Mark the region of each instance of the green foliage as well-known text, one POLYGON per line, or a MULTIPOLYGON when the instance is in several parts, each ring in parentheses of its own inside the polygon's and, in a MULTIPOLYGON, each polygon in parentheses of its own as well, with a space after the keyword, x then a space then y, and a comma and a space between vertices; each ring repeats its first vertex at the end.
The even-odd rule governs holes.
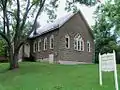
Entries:
POLYGON ((96 16, 98 16, 96 20, 100 21, 97 19, 101 19, 99 18, 104 19, 104 21, 105 23, 106 21, 109 28, 114 28, 114 30, 119 36, 120 34, 120 21, 119 23, 120 19, 120 12, 119 7, 120 9, 120 1, 119 0, 115 0, 117 1, 113 3, 111 1, 107 2, 106 3, 101 5, 101 7, 100 5, 95 13, 96 13, 96 16))
POLYGON ((89 5, 93 5, 97 3, 97 1, 95 0, 72 0, 75 2, 79 2, 81 4, 89 5))
POLYGON ((5 56, 6 52, 5 51, 6 45, 4 40, 0 39, 0 56, 5 56))
POLYGON ((120 17, 120 13, 118 8, 119 7, 120 9, 120 5, 118 6, 118 3, 120 4, 120 2, 115 3, 116 4, 114 4, 109 1, 110 2, 108 2, 105 4, 103 4, 99 6, 98 7, 95 13, 96 17, 95 17, 96 19, 96 23, 94 27, 93 28, 94 33, 95 37, 95 55, 96 53, 95 58, 97 59, 95 59, 96 61, 94 62, 98 62, 98 54, 100 53, 104 54, 103 53, 113 52, 111 51, 115 50, 119 52, 120 51, 120 47, 117 42, 117 40, 119 33, 118 33, 120 30, 120 23, 119 25, 120 17))
POLYGON ((96 4, 98 2, 95 0, 71 0, 73 1, 69 0, 66 0, 66 5, 65 10, 69 12, 70 11, 76 12, 78 9, 76 4, 80 3, 79 4, 81 5, 82 4, 89 6, 92 6, 96 4))

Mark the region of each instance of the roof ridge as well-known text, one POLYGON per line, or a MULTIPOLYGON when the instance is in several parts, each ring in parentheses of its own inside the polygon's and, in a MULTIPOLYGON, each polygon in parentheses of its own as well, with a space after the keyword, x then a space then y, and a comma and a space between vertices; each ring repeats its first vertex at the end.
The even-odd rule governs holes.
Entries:
POLYGON ((37 29, 37 33, 39 33, 37 35, 33 35, 33 31, 29 37, 30 37, 30 38, 42 35, 43 34, 48 32, 57 28, 59 28, 65 23, 73 16, 76 14, 72 12, 70 12, 68 13, 63 16, 62 16, 54 21, 55 22, 49 23, 48 23, 44 25, 37 29))
POLYGON ((62 26, 75 15, 78 13, 79 13, 81 17, 83 20, 83 21, 86 25, 89 30, 89 31, 92 35, 94 37, 92 33, 92 31, 89 25, 88 24, 88 23, 84 17, 83 13, 79 10, 78 11, 74 13, 75 12, 70 12, 66 14, 63 16, 62 16, 54 21, 55 22, 45 24, 45 25, 40 27, 40 28, 37 29, 37 35, 33 35, 35 34, 33 32, 35 31, 33 31, 29 37, 30 38, 36 37, 51 31, 61 27, 62 26))

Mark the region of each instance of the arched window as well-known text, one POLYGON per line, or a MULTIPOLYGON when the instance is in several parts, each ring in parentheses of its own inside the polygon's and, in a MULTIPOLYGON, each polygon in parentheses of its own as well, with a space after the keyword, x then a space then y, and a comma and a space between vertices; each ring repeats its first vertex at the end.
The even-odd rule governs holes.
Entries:
POLYGON ((81 39, 80 44, 80 51, 84 51, 84 43, 83 39, 81 39))
POLYGON ((48 37, 44 38, 44 50, 47 50, 47 38, 48 37))
POLYGON ((65 36, 65 48, 69 49, 70 47, 70 38, 68 34, 66 35, 65 36))
POLYGON ((82 38, 79 34, 77 34, 74 39, 74 49, 80 51, 84 51, 84 42, 82 38))
POLYGON ((50 37, 50 49, 53 49, 54 47, 54 36, 52 34, 50 37))
POLYGON ((41 39, 39 39, 38 44, 38 51, 40 52, 42 48, 42 44, 41 39))
POLYGON ((35 40, 33 47, 33 51, 36 52, 37 50, 37 42, 35 40))
POLYGON ((87 51, 90 52, 91 51, 90 47, 90 43, 91 42, 87 41, 87 51))

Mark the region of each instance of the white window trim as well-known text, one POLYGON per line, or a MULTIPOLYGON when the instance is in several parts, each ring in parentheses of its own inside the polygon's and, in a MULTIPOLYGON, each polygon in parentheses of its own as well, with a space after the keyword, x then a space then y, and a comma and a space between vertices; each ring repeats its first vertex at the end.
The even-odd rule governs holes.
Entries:
POLYGON ((78 42, 77 44, 77 50, 80 51, 81 51, 81 37, 79 37, 77 38, 77 42, 79 41, 79 43, 78 42), (79 48, 78 49, 78 44, 79 44, 79 48))
POLYGON ((38 44, 38 52, 42 51, 40 49, 40 45, 39 44, 41 43, 41 39, 39 39, 38 44))
POLYGON ((33 52, 36 52, 35 43, 37 46, 37 42, 35 40, 33 47, 33 52))
POLYGON ((65 35, 65 47, 66 49, 70 49, 70 37, 67 33, 67 35, 65 35), (66 39, 67 37, 68 39, 68 47, 66 47, 66 42, 67 44, 66 39))
POLYGON ((77 34, 74 39, 74 50, 80 51, 84 51, 84 41, 81 36, 80 34, 77 34), (81 42, 83 43, 83 50, 81 50, 81 45, 82 47, 81 42), (78 44, 79 44, 79 48, 78 49, 78 44), (75 44, 76 41, 76 46, 75 44), (79 42, 79 43, 78 43, 78 42, 79 42))
POLYGON ((44 40, 44 50, 47 50, 47 37, 45 37, 44 40), (46 49, 45 47, 46 44, 46 49))
POLYGON ((87 51, 90 52, 91 52, 91 48, 90 41, 87 41, 87 51), (89 48, 88 46, 89 43, 89 48))
POLYGON ((53 49, 54 47, 54 36, 52 34, 50 37, 50 49, 53 49), (53 48, 52 46, 52 42, 51 41, 53 38, 53 48))
POLYGON ((74 50, 77 50, 77 45, 78 43, 76 38, 74 38, 74 50))
POLYGON ((74 50, 78 50, 79 52, 78 47, 78 41, 80 37, 80 34, 76 34, 78 35, 75 35, 74 40, 74 50), (75 44, 76 41, 76 46, 75 44), (76 48, 75 49, 75 47, 76 47, 76 48))
POLYGON ((84 50, 84 40, 81 38, 80 42, 80 51, 85 51, 84 50), (81 45, 81 41, 82 43, 83 45, 81 45), (83 46, 83 50, 81 48, 83 46))

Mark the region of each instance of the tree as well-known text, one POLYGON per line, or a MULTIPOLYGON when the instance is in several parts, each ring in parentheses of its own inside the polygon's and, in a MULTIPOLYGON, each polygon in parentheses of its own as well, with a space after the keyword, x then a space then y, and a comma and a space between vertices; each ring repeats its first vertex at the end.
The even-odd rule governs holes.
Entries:
MULTIPOLYGON (((0 9, 2 13, 2 15, 0 19, 1 22, 3 22, 2 25, 3 29, 0 29, 0 34, 5 41, 6 41, 8 48, 9 55, 10 69, 18 68, 19 67, 18 62, 18 55, 20 47, 24 44, 31 32, 34 31, 36 34, 36 26, 37 20, 39 16, 42 12, 46 5, 47 9, 48 8, 52 6, 53 8, 57 8, 57 4, 56 4, 58 0, 51 0, 49 4, 44 3, 48 0, 45 0, 14 0, 1 0, 0 3, 0 9), (31 21, 29 20, 32 19, 31 21), (28 26, 30 27, 27 27, 28 26)), ((73 0, 69 6, 74 3, 79 2, 83 4, 83 3, 87 5, 91 5, 93 0, 73 0)), ((51 13, 48 14, 51 15, 51 13)))
POLYGON ((35 29, 36 22, 39 15, 43 8, 45 1, 46 0, 32 0, 32 2, 29 0, 25 0, 25 3, 24 1, 23 6, 27 1, 26 7, 22 7, 20 3, 20 0, 13 0, 15 1, 7 0, 1 0, 0 2, 0 6, 3 13, 3 28, 4 26, 3 30, 0 30, 0 34, 7 43, 9 55, 10 65, 10 69, 18 68, 18 56, 19 50, 21 46, 26 40, 27 39, 29 34, 35 29), (35 7, 38 8, 37 11, 36 16, 35 14, 34 22, 32 26, 31 30, 29 30, 25 31, 25 27, 26 23, 28 23, 27 19, 29 18, 28 16, 30 11, 36 11, 35 8, 35 7), (17 6, 13 8, 13 5, 15 5, 17 6), (23 10, 24 12, 20 11, 23 10), (22 19, 21 17, 22 15, 22 19))
POLYGON ((115 5, 117 4, 111 4, 111 2, 107 2, 106 4, 103 4, 99 6, 98 7, 95 13, 96 17, 95 20, 96 18, 96 22, 94 27, 93 28, 95 39, 95 58, 96 62, 95 60, 96 64, 98 61, 98 57, 99 53, 103 53, 101 54, 111 52, 114 50, 118 51, 120 50, 119 47, 120 47, 117 42, 118 34, 119 34, 118 32, 120 29, 119 27, 118 29, 119 23, 118 25, 118 20, 120 20, 120 17, 118 17, 120 13, 115 10, 119 10, 114 8, 119 7, 115 5), (116 18, 118 19, 115 19, 116 18))
POLYGON ((102 17, 100 18, 104 17, 106 21, 109 25, 110 29, 115 29, 112 31, 116 32, 116 33, 119 37, 120 33, 120 22, 119 24, 120 18, 120 10, 119 12, 120 5, 120 1, 118 0, 114 0, 114 2, 111 2, 111 0, 105 3, 106 4, 101 4, 98 8, 98 10, 96 12, 99 18, 102 17))

